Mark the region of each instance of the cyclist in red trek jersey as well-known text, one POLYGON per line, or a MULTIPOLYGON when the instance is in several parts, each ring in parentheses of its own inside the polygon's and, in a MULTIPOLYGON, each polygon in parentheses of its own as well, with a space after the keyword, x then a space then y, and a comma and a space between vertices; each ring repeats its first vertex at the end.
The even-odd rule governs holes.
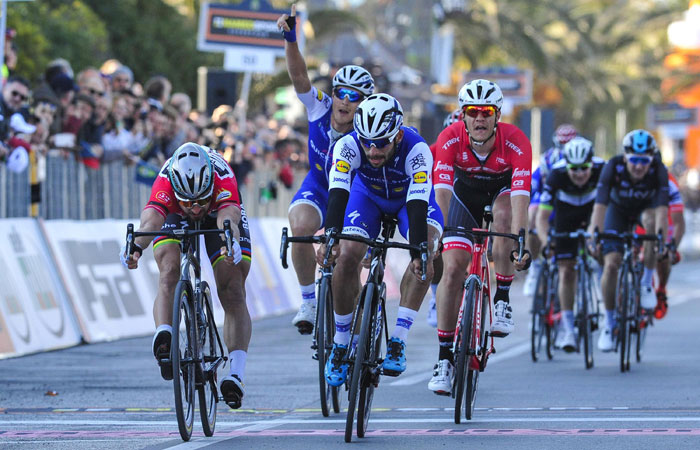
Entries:
MULTIPOLYGON (((433 179, 437 201, 445 217, 447 227, 481 228, 484 206, 493 205, 493 231, 518 233, 520 229, 527 229, 531 174, 532 147, 525 134, 513 124, 499 123, 503 101, 501 89, 491 81, 480 79, 465 84, 460 90, 458 98, 465 118, 447 127, 438 137, 433 179)), ((471 260, 471 239, 447 231, 443 236, 443 275, 437 290, 439 358, 428 388, 438 394, 450 395, 454 376, 454 356, 451 350, 466 270, 471 260)), ((511 244, 505 238, 494 238, 493 243, 493 255, 496 270, 497 288, 494 297, 494 321, 491 327, 491 335, 503 337, 512 332, 514 325, 509 298, 509 291, 515 269, 522 270, 529 266, 530 256, 527 251, 520 261, 515 254, 514 263, 510 260, 514 251, 511 244)))
MULTIPOLYGON (((236 178, 228 163, 214 150, 190 142, 182 145, 164 165, 152 187, 151 197, 141 213, 139 232, 192 228, 197 220, 203 229, 221 229, 225 220, 231 220, 233 240, 233 257, 226 256, 224 239, 219 234, 208 234, 205 239, 206 253, 211 262, 219 298, 225 314, 223 339, 229 351, 230 373, 221 381, 220 390, 225 402, 233 408, 239 408, 244 394, 243 378, 252 325, 246 303, 245 284, 251 261, 251 243, 245 211, 240 202, 236 178)), ((153 339, 153 352, 161 367, 161 376, 167 380, 173 379, 172 366, 159 360, 169 358, 172 331, 173 299, 180 272, 180 257, 178 241, 164 236, 153 238, 154 255, 160 272, 158 291, 153 310, 156 332, 153 339)), ((136 269, 143 251, 151 242, 152 237, 141 236, 134 238, 133 255, 125 255, 126 247, 122 248, 120 255, 123 264, 130 269, 136 269)))

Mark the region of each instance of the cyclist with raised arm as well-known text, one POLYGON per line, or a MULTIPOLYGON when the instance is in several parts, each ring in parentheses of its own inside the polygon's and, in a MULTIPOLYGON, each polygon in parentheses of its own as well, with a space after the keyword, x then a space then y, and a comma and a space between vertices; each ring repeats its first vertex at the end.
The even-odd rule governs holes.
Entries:
MULTIPOLYGON (((387 94, 373 94, 360 104, 355 114, 353 132, 340 139, 333 148, 333 164, 330 174, 328 211, 325 224, 327 232, 332 229, 373 239, 379 236, 382 214, 397 215, 399 232, 415 246, 428 241, 430 254, 424 281, 422 277, 420 255, 414 251, 401 283, 401 299, 395 328, 391 334, 382 369, 385 375, 398 376, 406 369, 405 341, 428 288, 433 275, 432 261, 442 230, 442 216, 435 199, 431 181, 432 156, 426 141, 412 128, 403 126, 403 111, 398 101, 387 94)), ((333 293, 336 329, 332 351, 325 372, 329 385, 339 386, 346 380, 348 364, 343 362, 351 340, 350 331, 354 306, 359 293, 360 282, 358 268, 367 250, 366 244, 342 239, 333 258, 336 264, 333 275, 333 293)), ((326 254, 326 246, 321 244, 316 257, 320 263, 326 254)))
MULTIPOLYGON (((488 80, 478 79, 467 83, 459 90, 458 101, 464 113, 464 120, 454 123, 440 133, 437 143, 437 160, 434 166, 434 184, 437 202, 446 218, 446 227, 481 228, 484 206, 493 205, 493 231, 518 234, 520 229, 527 229, 531 174, 531 144, 523 132, 514 125, 499 122, 503 100, 502 92, 498 85, 488 80)), ((437 291, 439 357, 428 388, 438 394, 450 395, 454 376, 454 357, 452 347, 466 270, 471 260, 471 240, 456 233, 446 232, 443 238, 443 275, 437 291)), ((530 262, 529 252, 525 251, 522 260, 506 238, 493 238, 493 255, 496 271, 497 287, 494 298, 494 321, 490 329, 493 336, 504 337, 513 331, 514 325, 508 292, 516 270, 526 269, 530 262)))
MULTIPOLYGON (((283 30, 287 70, 298 98, 306 107, 309 126, 309 135, 308 142, 310 170, 293 198, 289 208, 289 219, 292 235, 297 236, 313 235, 321 228, 325 219, 328 197, 328 175, 332 163, 329 150, 336 141, 353 129, 353 117, 357 107, 362 100, 374 92, 374 81, 369 72, 360 66, 348 65, 341 67, 333 77, 332 86, 332 97, 312 86, 307 71, 306 64, 296 41, 296 4, 292 4, 290 15, 284 14, 277 21, 278 27, 283 30)), ((315 282, 316 266, 313 244, 292 243, 292 260, 302 294, 302 305, 292 321, 302 335, 312 333, 316 314, 315 282)))
MULTIPOLYGON (((624 154, 613 157, 606 164, 602 172, 597 189, 597 194, 591 220, 591 232, 595 229, 621 234, 632 230, 640 220, 644 228, 652 233, 661 228, 664 237, 667 232, 667 219, 669 199, 668 171, 659 158, 655 158, 656 144, 655 140, 649 132, 639 129, 626 133, 622 143, 624 154)), ((601 248, 595 250, 598 256, 602 252, 604 264, 601 285, 606 312, 605 325, 599 337, 598 346, 601 351, 611 351, 615 349, 615 341, 614 332, 617 321, 615 315, 615 297, 618 273, 622 262, 623 243, 615 240, 603 240, 601 248)), ((644 271, 641 281, 640 303, 643 309, 651 311, 656 307, 657 301, 652 286, 652 280, 656 262, 653 245, 644 244, 644 271)))
POLYGON ((532 253, 533 257, 532 267, 528 271, 523 288, 524 295, 529 296, 533 295, 536 285, 539 272, 543 261, 539 256, 542 246, 546 242, 541 242, 537 232, 536 222, 539 209, 540 197, 542 193, 545 182, 555 163, 561 160, 564 146, 579 134, 573 125, 567 124, 562 124, 556 128, 555 132, 552 138, 553 144, 541 157, 539 166, 532 172, 531 187, 531 194, 529 210, 529 227, 531 231, 528 236, 528 247, 532 253))
MULTIPOLYGON (((563 146, 563 159, 554 165, 546 179, 540 198, 536 224, 539 239, 544 243, 548 238, 550 215, 554 212, 553 230, 558 233, 569 232, 588 228, 596 195, 596 187, 605 161, 595 156, 592 142, 582 137, 575 137, 563 146)), ((567 352, 576 351, 576 339, 574 329, 574 314, 573 310, 576 285, 575 261, 577 254, 577 243, 576 239, 558 238, 555 240, 554 253, 558 268, 558 296, 561 304, 562 326, 561 332, 557 336, 555 346, 567 352)))
MULTIPOLYGON (((233 240, 233 257, 226 256, 224 237, 209 234, 205 239, 207 254, 212 265, 219 299, 224 310, 224 341, 229 352, 230 372, 221 382, 220 391, 226 403, 233 408, 239 408, 245 392, 243 382, 248 347, 251 335, 251 320, 246 303, 245 282, 250 268, 251 256, 251 244, 246 215, 240 201, 236 179, 229 165, 216 151, 194 143, 185 143, 166 161, 153 185, 150 198, 142 212, 138 231, 147 232, 192 228, 199 221, 203 229, 222 228, 225 220, 231 220, 233 240)), ((132 255, 125 255, 126 247, 119 253, 123 264, 130 269, 136 269, 143 252, 153 240, 154 254, 160 273, 157 295, 153 311, 156 328, 153 340, 153 353, 160 364, 162 377, 167 380, 173 379, 172 366, 159 361, 170 358, 174 292, 180 276, 180 256, 178 242, 169 237, 135 237, 132 255)))

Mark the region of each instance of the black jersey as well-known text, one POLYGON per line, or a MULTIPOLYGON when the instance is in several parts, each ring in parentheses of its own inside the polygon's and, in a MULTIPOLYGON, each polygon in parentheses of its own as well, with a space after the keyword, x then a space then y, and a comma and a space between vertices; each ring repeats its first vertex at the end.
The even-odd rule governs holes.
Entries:
POLYGON ((540 197, 540 208, 551 209, 556 208, 558 214, 561 208, 574 207, 591 206, 596 198, 596 189, 605 161, 595 156, 592 161, 592 172, 588 181, 582 186, 576 186, 567 173, 566 160, 561 160, 554 164, 545 182, 542 193, 540 197))
POLYGON ((659 158, 653 158, 647 173, 639 182, 633 182, 627 170, 624 155, 617 155, 609 160, 603 169, 597 188, 596 203, 607 205, 611 202, 615 207, 636 215, 646 208, 668 205, 669 201, 668 171, 659 158))

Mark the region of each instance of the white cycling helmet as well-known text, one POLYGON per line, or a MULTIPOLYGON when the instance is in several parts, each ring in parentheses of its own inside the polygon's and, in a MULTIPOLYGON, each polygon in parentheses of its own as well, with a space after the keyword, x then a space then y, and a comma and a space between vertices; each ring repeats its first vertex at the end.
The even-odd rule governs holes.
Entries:
POLYGON ((212 162, 205 147, 191 142, 184 144, 177 149, 170 160, 168 171, 169 178, 175 194, 176 198, 183 201, 188 201, 206 198, 211 195, 214 186, 212 162))
POLYGON ((457 109, 452 112, 446 116, 443 122, 443 129, 456 122, 463 120, 463 113, 461 109, 457 109))
POLYGON ((577 165, 586 163, 592 160, 593 154, 593 145, 591 141, 582 137, 575 137, 564 145, 563 152, 563 156, 568 164, 577 165))
POLYGON ((363 94, 366 97, 373 94, 375 86, 374 81, 370 73, 365 69, 356 65, 345 65, 338 70, 333 78, 332 83, 333 88, 339 86, 348 87, 356 90, 363 94))
POLYGON ((368 97, 359 104, 354 115, 354 128, 360 138, 371 140, 386 138, 393 138, 400 130, 403 123, 403 111, 399 102, 393 97, 387 94, 375 94, 368 97))
POLYGON ((465 84, 459 91, 458 98, 460 109, 473 105, 478 106, 491 105, 500 110, 503 104, 503 95, 499 86, 495 83, 491 81, 483 79, 476 79, 465 84))
POLYGON ((645 130, 639 129, 628 132, 624 137, 621 145, 625 153, 648 154, 653 154, 656 152, 657 148, 656 142, 653 136, 645 130))

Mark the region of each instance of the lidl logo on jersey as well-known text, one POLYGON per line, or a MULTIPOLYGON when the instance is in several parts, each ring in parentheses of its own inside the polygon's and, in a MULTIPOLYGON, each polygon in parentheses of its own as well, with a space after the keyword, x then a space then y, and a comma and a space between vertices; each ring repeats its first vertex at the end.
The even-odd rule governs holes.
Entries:
POLYGON ((413 179, 414 183, 420 184, 425 183, 428 181, 428 177, 427 172, 423 171, 419 172, 418 172, 413 175, 413 179))
POLYGON ((232 197, 232 195, 230 191, 223 189, 217 193, 216 201, 218 202, 232 197))
POLYGON ((160 191, 156 194, 155 198, 162 202, 166 204, 170 203, 171 199, 169 195, 164 191, 160 191))
POLYGON ((336 170, 339 172, 344 173, 348 173, 350 169, 350 168, 349 164, 345 161, 341 160, 337 160, 335 164, 336 166, 336 170))

